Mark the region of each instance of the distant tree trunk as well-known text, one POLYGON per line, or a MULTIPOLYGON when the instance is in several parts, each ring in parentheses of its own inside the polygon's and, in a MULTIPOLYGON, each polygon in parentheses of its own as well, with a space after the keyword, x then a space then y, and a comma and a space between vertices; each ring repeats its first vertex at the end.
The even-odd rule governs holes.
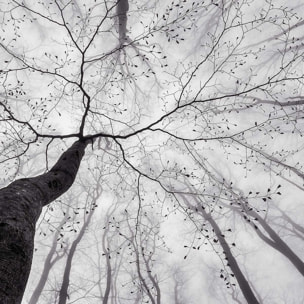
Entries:
POLYGON ((94 211, 91 211, 88 216, 81 229, 77 237, 73 242, 69 251, 64 272, 63 279, 60 291, 59 292, 59 299, 58 304, 66 304, 68 297, 68 290, 70 283, 70 273, 71 271, 73 258, 76 251, 78 245, 82 239, 84 235, 85 231, 89 224, 93 215, 94 211))
POLYGON ((256 297, 249 284, 238 265, 237 261, 233 255, 229 245, 226 241, 219 227, 212 217, 211 218, 211 214, 207 214, 202 208, 201 212, 206 220, 209 222, 214 231, 225 254, 227 258, 228 263, 233 273, 248 304, 259 304, 259 302, 256 297))
POLYGON ((34 304, 38 303, 39 298, 43 290, 49 275, 49 273, 52 268, 56 262, 60 260, 63 256, 64 254, 59 255, 56 251, 57 246, 58 242, 57 240, 61 231, 61 229, 60 229, 67 219, 68 215, 68 211, 65 216, 60 223, 53 237, 53 241, 50 249, 45 260, 43 270, 40 277, 39 281, 28 303, 29 304, 34 304), (55 257, 53 255, 57 254, 55 257))
POLYGON ((304 233, 304 227, 298 224, 289 217, 284 211, 277 207, 277 209, 281 212, 283 219, 287 221, 294 229, 302 233, 303 235, 304 233))
POLYGON ((109 228, 106 228, 106 231, 105 230, 102 239, 102 246, 106 259, 106 265, 107 269, 106 274, 107 272, 107 277, 105 293, 103 299, 103 304, 108 304, 109 297, 111 288, 112 274, 112 269, 110 259, 110 255, 109 251, 106 246, 106 235, 108 231, 107 230, 109 228))
POLYGON ((288 259, 304 277, 304 263, 284 241, 272 228, 266 221, 265 219, 258 214, 258 212, 254 211, 253 208, 241 201, 239 206, 228 205, 224 203, 221 203, 222 205, 235 211, 246 220, 247 223, 250 224, 257 234, 264 242, 278 251, 288 259), (258 226, 258 222, 260 224, 268 235, 261 231, 258 226), (254 218, 256 222, 253 221, 254 218))
POLYGON ((161 302, 161 291, 158 283, 155 276, 154 278, 153 274, 152 276, 152 271, 150 267, 149 263, 152 257, 152 255, 150 255, 147 259, 143 251, 143 247, 142 246, 141 251, 142 257, 146 268, 147 274, 149 278, 152 283, 153 287, 151 288, 154 288, 156 292, 156 304, 160 304, 161 302))
MULTIPOLYGON (((196 208, 197 212, 201 214, 206 221, 208 221, 213 229, 216 236, 223 250, 228 262, 229 266, 234 274, 236 279, 243 294, 248 304, 260 304, 256 297, 243 273, 240 268, 231 250, 229 245, 225 239, 222 232, 220 228, 213 218, 212 218, 211 214, 206 212, 201 203, 196 197, 192 196, 191 197, 196 203, 201 208, 196 208)), ((184 194, 180 194, 183 198, 187 206, 193 209, 194 206, 189 202, 187 198, 184 194)))
POLYGON ((286 257, 296 268, 304 277, 304 263, 294 252, 283 240, 269 225, 258 213, 253 210, 249 210, 248 215, 255 217, 258 221, 258 223, 262 226, 269 236, 269 237, 265 236, 261 231, 256 228, 255 229, 255 230, 260 237, 262 239, 269 245, 278 251, 286 257))
POLYGON ((128 0, 118 0, 117 2, 117 6, 116 11, 117 9, 118 23, 118 29, 120 45, 121 43, 122 45, 125 41, 127 37, 126 35, 127 31, 127 13, 129 9, 129 4, 128 0))
POLYGON ((77 141, 64 153, 50 171, 37 177, 20 179, 13 182, 5 188, 0 189, 0 294, 1 304, 19 304, 21 302, 31 267, 34 243, 35 225, 43 207, 51 202, 68 190, 73 183, 86 147, 87 142, 83 142, 77 141))

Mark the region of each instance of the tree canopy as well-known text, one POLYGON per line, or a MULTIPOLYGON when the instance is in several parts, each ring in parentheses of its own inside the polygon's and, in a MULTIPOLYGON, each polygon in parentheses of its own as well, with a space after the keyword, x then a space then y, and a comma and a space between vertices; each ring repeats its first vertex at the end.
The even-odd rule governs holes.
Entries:
POLYGON ((16 180, 40 175, 48 171, 63 152, 76 141, 88 143, 76 180, 68 192, 45 207, 37 223, 34 260, 23 303, 176 303, 201 303, 202 299, 209 303, 295 303, 304 297, 303 289, 304 263, 303 249, 304 227, 301 223, 303 212, 303 108, 304 52, 303 41, 304 9, 301 1, 269 0, 147 1, 51 0, 43 1, 21 0, 2 0, 0 6, 1 33, 0 38, 0 180, 1 189, 16 180))

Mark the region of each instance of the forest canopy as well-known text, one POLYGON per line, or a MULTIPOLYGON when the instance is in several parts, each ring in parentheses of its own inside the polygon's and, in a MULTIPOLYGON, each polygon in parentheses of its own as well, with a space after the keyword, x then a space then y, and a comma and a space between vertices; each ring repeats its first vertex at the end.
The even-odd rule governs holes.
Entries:
MULTIPOLYGON (((304 8, 301 1, 242 0, 172 1, 45 0, 0 0, 0 186, 4 189, 15 183, 26 188, 26 180, 36 181, 60 168, 73 178, 57 193, 40 206, 36 227, 33 263, 22 303, 105 303, 175 303, 276 303, 289 304, 304 301, 303 283, 304 269, 303 180, 304 56, 303 27, 304 8), (67 159, 64 170, 60 162, 67 159)), ((0 211, 9 208, 0 194, 0 211)), ((49 185, 48 191, 58 187, 57 182, 49 185)))

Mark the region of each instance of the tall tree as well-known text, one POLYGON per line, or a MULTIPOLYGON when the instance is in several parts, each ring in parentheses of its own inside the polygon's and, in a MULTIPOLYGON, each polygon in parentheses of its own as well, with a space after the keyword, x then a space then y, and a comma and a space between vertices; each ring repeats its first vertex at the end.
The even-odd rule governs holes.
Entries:
MULTIPOLYGON (((2 0, 0 6, 0 21, 2 28, 0 39, 0 183, 1 254, 4 258, 1 276, 7 278, 0 287, 8 302, 20 302, 30 266, 35 225, 43 207, 37 230, 47 229, 64 214, 58 209, 68 203, 75 217, 87 216, 84 206, 76 206, 65 198, 57 199, 73 184, 73 193, 81 193, 79 183, 73 183, 86 145, 93 142, 77 178, 85 180, 87 193, 99 183, 90 173, 102 176, 104 199, 94 224, 97 232, 107 225, 107 241, 98 232, 93 240, 91 233, 83 234, 80 258, 83 263, 71 266, 79 270, 70 272, 70 286, 84 286, 69 294, 73 303, 85 298, 98 302, 103 290, 109 296, 108 301, 138 302, 143 299, 152 302, 171 301, 163 290, 174 290, 174 282, 159 274, 170 269, 172 261, 193 274, 182 297, 189 296, 189 302, 209 301, 210 293, 204 284, 196 285, 197 278, 204 282, 203 266, 197 267, 198 255, 191 248, 206 248, 204 258, 207 265, 210 261, 208 253, 217 251, 215 246, 199 234, 202 217, 190 212, 178 198, 181 193, 200 198, 205 202, 216 227, 233 231, 233 236, 248 246, 238 247, 238 261, 246 255, 248 276, 262 297, 276 302, 292 280, 296 296, 301 297, 297 284, 303 279, 293 266, 281 266, 280 254, 275 268, 253 266, 253 257, 261 259, 262 250, 267 252, 265 259, 275 252, 250 229, 243 229, 250 218, 239 220, 239 210, 228 206, 238 207, 246 202, 261 216, 266 204, 269 216, 265 222, 272 227, 270 220, 279 213, 267 203, 276 195, 277 205, 288 213, 290 224, 300 222, 298 215, 302 213, 303 169, 302 161, 304 52, 302 34, 304 11, 302 1, 273 0, 241 1, 195 0, 133 1, 123 0, 107 1, 90 0, 86 1, 51 0, 39 1, 2 0), (148 227, 159 227, 170 250, 161 245, 153 246, 153 238, 148 237, 148 227), (106 249, 105 267, 100 261, 103 253, 92 253, 88 248, 101 248, 107 243, 111 244, 106 249), (189 258, 183 260, 182 234, 195 245, 187 247, 189 258), (156 263, 139 245, 142 241, 147 248, 155 248, 156 263), (77 141, 49 171, 49 166, 73 141, 77 141), (13 275, 18 267, 23 268, 21 286, 13 275), (112 203, 115 207, 110 220, 103 217, 112 203), (105 282, 103 272, 112 271, 111 282, 105 282), (120 234, 124 226, 130 232, 124 240, 120 234), (270 195, 280 183, 284 190, 270 195), (279 267, 283 267, 285 275, 277 276, 279 267), (90 273, 81 270, 85 264, 90 273), (263 284, 267 276, 273 278, 263 284), (238 202, 233 193, 243 201, 238 202), (261 251, 256 249, 261 242, 261 251)), ((52 286, 38 301, 56 302, 56 290, 61 289, 56 279, 49 277, 48 283, 52 286)), ((290 241, 287 235, 277 234, 302 261, 300 242, 290 241)), ((32 279, 37 281, 42 255, 36 254, 38 264, 33 265, 32 279)), ((62 277, 62 266, 57 264, 52 268, 57 277, 62 277)), ((215 267, 221 267, 218 260, 215 267)))
POLYGON ((15 181, 6 187, 0 190, 0 214, 1 237, 0 250, 1 254, 0 263, 0 274, 2 279, 0 286, 0 296, 2 303, 20 303, 23 295, 30 271, 34 245, 34 239, 36 223, 40 215, 42 208, 57 198, 69 189, 73 183, 86 147, 88 142, 84 141, 77 141, 65 152, 62 155, 50 171, 42 175, 30 178, 20 179, 15 181))

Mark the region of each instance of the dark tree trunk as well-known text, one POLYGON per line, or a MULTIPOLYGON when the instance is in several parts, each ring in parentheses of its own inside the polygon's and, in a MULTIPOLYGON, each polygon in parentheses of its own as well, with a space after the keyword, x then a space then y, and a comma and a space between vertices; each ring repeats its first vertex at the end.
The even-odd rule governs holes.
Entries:
POLYGON ((119 40, 122 45, 125 41, 127 37, 126 35, 127 31, 127 13, 129 9, 129 1, 127 0, 118 0, 117 3, 117 9, 116 7, 117 13, 119 26, 118 30, 119 36, 119 40))
POLYGON ((31 267, 34 243, 35 225, 43 207, 51 202, 67 191, 74 181, 82 158, 84 153, 87 142, 83 142, 77 141, 63 154, 54 166, 48 173, 35 177, 16 180, 6 187, 0 190, 0 295, 0 300, 1 304, 19 304, 21 302, 31 267))

